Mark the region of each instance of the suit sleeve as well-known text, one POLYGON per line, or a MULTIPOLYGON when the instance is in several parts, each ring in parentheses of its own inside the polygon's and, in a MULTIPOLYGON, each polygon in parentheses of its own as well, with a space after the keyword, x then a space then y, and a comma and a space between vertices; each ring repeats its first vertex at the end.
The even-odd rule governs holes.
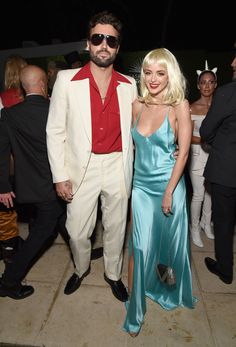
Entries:
POLYGON ((200 131, 200 135, 203 141, 211 145, 216 135, 218 130, 223 122, 227 117, 231 115, 232 111, 230 107, 231 103, 230 100, 232 96, 232 93, 225 92, 225 88, 219 88, 214 94, 211 106, 204 120, 203 121, 199 131, 200 131))
POLYGON ((52 173, 54 183, 65 181, 69 179, 69 176, 65 164, 65 151, 67 132, 66 128, 68 107, 67 103, 66 94, 67 94, 66 89, 67 84, 66 83, 59 72, 55 83, 53 88, 52 97, 51 96, 49 111, 46 129, 47 139, 47 145, 48 155, 50 166, 52 173))
POLYGON ((5 117, 5 109, 1 109, 0 128, 0 193, 7 193, 13 190, 12 189, 10 182, 10 163, 11 147, 9 135, 6 122, 4 121, 5 117))
POLYGON ((138 96, 138 90, 137 85, 135 79, 132 78, 133 92, 133 97, 132 101, 134 102, 136 100, 138 96))

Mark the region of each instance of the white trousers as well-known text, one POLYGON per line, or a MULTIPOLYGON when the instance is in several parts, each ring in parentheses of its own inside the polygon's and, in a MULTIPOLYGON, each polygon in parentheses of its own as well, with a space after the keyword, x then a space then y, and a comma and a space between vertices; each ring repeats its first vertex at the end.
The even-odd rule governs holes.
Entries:
POLYGON ((200 218, 202 222, 207 225, 210 225, 211 221, 212 208, 211 197, 208 191, 205 186, 205 179, 203 176, 194 174, 190 171, 190 176, 192 185, 193 193, 190 207, 190 211, 191 223, 192 227, 196 227, 200 224, 200 218))
POLYGON ((112 280, 120 280, 123 260, 123 249, 127 217, 128 198, 125 186, 122 153, 116 152, 109 154, 92 154, 83 182, 73 198, 73 200, 67 207, 67 218, 66 227, 70 236, 70 244, 75 266, 75 273, 80 277, 87 270, 90 264, 91 248, 91 243, 90 239, 96 223, 98 201, 99 195, 101 199, 102 220, 103 228, 103 245, 104 251, 103 255, 105 271, 106 276, 112 280))

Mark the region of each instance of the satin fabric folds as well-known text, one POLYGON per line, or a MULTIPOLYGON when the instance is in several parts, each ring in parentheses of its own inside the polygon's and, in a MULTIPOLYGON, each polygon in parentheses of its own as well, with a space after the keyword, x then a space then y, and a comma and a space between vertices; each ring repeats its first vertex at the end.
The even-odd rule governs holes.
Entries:
POLYGON ((142 135, 137 129, 138 123, 131 129, 135 145, 135 166, 132 196, 132 230, 129 241, 129 257, 132 253, 134 258, 133 289, 126 306, 127 313, 123 328, 128 332, 138 332, 143 322, 146 309, 146 296, 158 303, 166 310, 171 310, 181 306, 193 308, 196 300, 192 295, 192 282, 189 253, 188 226, 188 218, 186 206, 186 190, 184 177, 181 178, 173 194, 172 214, 167 217, 163 214, 161 206, 163 195, 172 171, 175 161, 173 154, 176 148, 174 135, 169 122, 168 116, 166 116, 160 128, 148 137, 142 135), (173 287, 159 281, 156 269, 157 263, 161 263, 172 266, 176 274, 176 283, 173 287))

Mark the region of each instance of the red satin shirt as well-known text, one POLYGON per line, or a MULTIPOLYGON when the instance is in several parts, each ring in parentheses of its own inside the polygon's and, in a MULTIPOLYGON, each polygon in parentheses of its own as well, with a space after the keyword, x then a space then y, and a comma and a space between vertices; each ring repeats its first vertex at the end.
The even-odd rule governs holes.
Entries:
POLYGON ((99 90, 90 70, 90 65, 88 62, 72 79, 72 81, 78 80, 89 79, 90 90, 92 131, 92 152, 98 154, 105 154, 122 151, 122 142, 120 120, 120 113, 117 92, 117 87, 120 82, 130 83, 130 81, 122 75, 117 72, 113 69, 110 83, 107 92, 106 97, 103 104, 99 90))

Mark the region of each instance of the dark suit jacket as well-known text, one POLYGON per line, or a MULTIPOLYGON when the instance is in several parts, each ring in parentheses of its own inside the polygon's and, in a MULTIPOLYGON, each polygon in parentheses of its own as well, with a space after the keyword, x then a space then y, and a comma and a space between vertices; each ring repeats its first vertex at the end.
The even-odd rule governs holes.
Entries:
POLYGON ((206 164, 204 174, 205 178, 211 182, 230 187, 236 187, 236 82, 232 82, 228 84, 218 88, 213 97, 212 104, 200 128, 200 135, 203 141, 205 141, 212 146, 211 148, 208 160, 206 164))
POLYGON ((28 95, 22 103, 1 110, 0 129, 0 193, 8 192, 13 190, 9 178, 9 165, 10 153, 13 152, 14 161, 15 183, 16 198, 19 203, 35 203, 55 200, 56 196, 47 154, 46 139, 46 128, 49 106, 49 101, 43 97, 38 95, 28 95))

